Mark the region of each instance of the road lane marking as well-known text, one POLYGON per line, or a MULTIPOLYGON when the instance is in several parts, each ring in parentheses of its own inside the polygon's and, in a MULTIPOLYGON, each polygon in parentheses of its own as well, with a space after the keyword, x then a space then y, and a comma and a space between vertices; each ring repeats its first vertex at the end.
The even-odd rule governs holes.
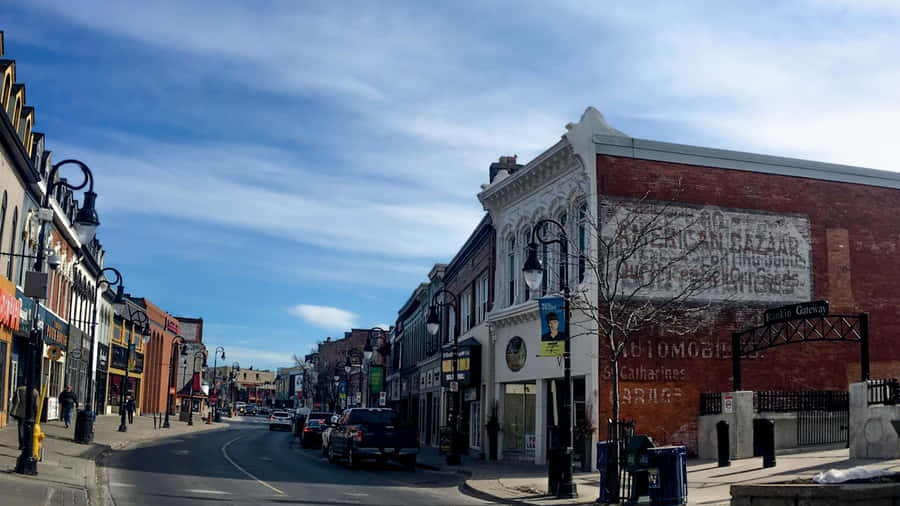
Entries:
POLYGON ((185 492, 196 493, 215 494, 230 495, 231 493, 229 492, 216 490, 198 489, 185 489, 185 492))
POLYGON ((228 454, 226 449, 231 444, 244 436, 239 436, 224 444, 221 448, 221 451, 226 460, 243 473, 258 483, 276 492, 281 495, 286 495, 284 492, 258 478, 251 473, 247 471, 235 462, 228 454))

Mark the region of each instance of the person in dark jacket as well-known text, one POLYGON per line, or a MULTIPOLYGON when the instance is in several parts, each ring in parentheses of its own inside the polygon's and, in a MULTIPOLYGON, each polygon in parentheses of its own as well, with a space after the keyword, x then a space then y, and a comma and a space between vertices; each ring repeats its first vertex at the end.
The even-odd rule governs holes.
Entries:
POLYGON ((128 420, 129 424, 133 424, 133 418, 135 410, 135 402, 132 396, 128 396, 126 403, 126 411, 128 416, 128 420))
MULTIPOLYGON (((28 418, 26 410, 26 386, 22 385, 17 388, 14 394, 10 414, 17 421, 18 429, 19 449, 23 449, 25 445, 25 420, 28 418)), ((37 389, 32 389, 33 402, 31 412, 32 416, 35 414, 39 396, 37 389)))
POLYGON ((77 396, 72 390, 70 385, 67 385, 65 390, 59 395, 59 403, 61 407, 63 419, 65 423, 65 427, 68 428, 71 420, 71 415, 73 408, 77 408, 77 396))

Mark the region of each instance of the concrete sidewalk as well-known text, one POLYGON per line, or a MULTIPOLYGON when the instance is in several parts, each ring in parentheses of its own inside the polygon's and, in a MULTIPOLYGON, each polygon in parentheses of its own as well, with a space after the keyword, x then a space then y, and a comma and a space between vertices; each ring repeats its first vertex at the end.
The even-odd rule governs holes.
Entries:
MULTIPOLYGON (((810 479, 817 473, 831 469, 847 469, 858 466, 900 472, 900 460, 875 460, 849 459, 849 449, 843 448, 777 455, 776 466, 771 468, 763 468, 761 457, 737 460, 732 461, 729 467, 718 468, 716 461, 692 459, 688 460, 688 504, 705 505, 728 505, 731 500, 730 487, 735 484, 785 482, 810 479)), ((462 491, 480 498, 508 504, 572 505, 577 504, 595 504, 599 496, 600 473, 576 473, 572 476, 578 490, 578 498, 559 500, 547 494, 547 470, 545 466, 523 463, 492 463, 464 456, 463 465, 456 468, 448 467, 434 448, 423 448, 418 460, 423 467, 446 471, 455 470, 463 475, 462 491)))
POLYGON ((95 438, 91 444, 81 444, 73 442, 74 424, 67 429, 61 421, 46 422, 39 425, 46 436, 43 442, 43 460, 38 463, 38 476, 19 475, 12 472, 19 454, 16 421, 0 430, 0 469, 8 472, 0 474, 0 488, 4 505, 62 504, 71 505, 89 504, 89 496, 94 504, 101 504, 97 492, 97 476, 96 461, 105 451, 123 448, 129 445, 158 438, 226 427, 225 423, 211 424, 195 421, 193 426, 177 421, 177 417, 170 417, 170 429, 154 429, 154 419, 151 415, 135 416, 133 424, 128 424, 128 432, 118 432, 120 418, 116 415, 97 416, 95 423, 95 438))

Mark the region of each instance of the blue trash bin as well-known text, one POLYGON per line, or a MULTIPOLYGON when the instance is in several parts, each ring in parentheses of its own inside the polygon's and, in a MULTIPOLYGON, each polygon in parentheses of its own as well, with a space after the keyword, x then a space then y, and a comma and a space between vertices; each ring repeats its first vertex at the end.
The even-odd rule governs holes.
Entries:
POLYGON ((650 505, 682 505, 687 504, 686 448, 682 446, 665 446, 667 447, 652 448, 648 449, 649 488, 650 505))

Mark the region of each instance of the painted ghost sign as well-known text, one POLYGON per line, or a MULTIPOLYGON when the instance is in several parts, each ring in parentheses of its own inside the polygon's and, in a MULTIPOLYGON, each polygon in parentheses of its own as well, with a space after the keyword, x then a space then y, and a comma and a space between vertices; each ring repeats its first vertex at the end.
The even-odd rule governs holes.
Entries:
POLYGON ((619 282, 623 293, 628 293, 645 283, 649 272, 665 271, 637 295, 643 298, 669 298, 684 292, 684 287, 699 276, 708 277, 708 286, 693 298, 698 300, 769 303, 809 301, 812 294, 812 267, 809 217, 799 215, 784 215, 706 206, 670 205, 641 202, 615 201, 604 207, 601 233, 604 241, 613 244, 612 259, 627 258, 621 265, 619 282))

